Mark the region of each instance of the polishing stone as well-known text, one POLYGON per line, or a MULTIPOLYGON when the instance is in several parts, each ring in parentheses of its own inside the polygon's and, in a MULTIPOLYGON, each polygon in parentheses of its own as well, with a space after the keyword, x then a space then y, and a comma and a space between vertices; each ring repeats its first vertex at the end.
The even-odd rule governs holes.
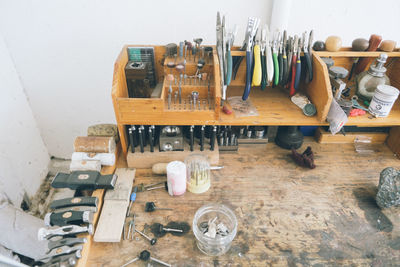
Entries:
POLYGON ((328 51, 333 52, 339 51, 342 46, 342 41, 340 37, 336 36, 330 36, 326 39, 325 43, 327 52, 328 51))
POLYGON ((90 136, 99 136, 114 137, 116 144, 119 140, 119 136, 118 132, 117 125, 113 124, 96 124, 98 125, 93 125, 88 127, 87 131, 87 135, 90 136))
POLYGON ((387 167, 381 172, 380 177, 378 188, 378 192, 376 196, 376 202, 380 208, 388 208, 394 206, 400 205, 400 172, 395 169, 391 167, 387 167))
POLYGON ((322 41, 316 41, 313 45, 313 50, 316 51, 324 51, 325 49, 325 43, 322 41))
POLYGON ((391 40, 386 40, 382 41, 379 47, 379 50, 387 52, 391 52, 395 49, 396 45, 396 42, 391 40))
POLYGON ((352 50, 355 51, 366 51, 368 49, 369 45, 369 41, 363 38, 356 38, 352 43, 352 50))

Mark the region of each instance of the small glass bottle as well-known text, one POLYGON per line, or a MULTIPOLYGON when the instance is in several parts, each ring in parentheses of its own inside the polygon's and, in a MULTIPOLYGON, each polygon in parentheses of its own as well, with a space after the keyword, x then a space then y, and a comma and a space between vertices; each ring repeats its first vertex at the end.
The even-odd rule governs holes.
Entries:
POLYGON ((368 71, 365 71, 359 74, 356 80, 357 90, 357 95, 362 99, 370 101, 372 98, 378 85, 386 84, 384 85, 390 85, 390 81, 388 77, 385 73, 386 73, 386 69, 384 66, 388 58, 387 54, 383 53, 376 59, 376 63, 371 65, 368 71))

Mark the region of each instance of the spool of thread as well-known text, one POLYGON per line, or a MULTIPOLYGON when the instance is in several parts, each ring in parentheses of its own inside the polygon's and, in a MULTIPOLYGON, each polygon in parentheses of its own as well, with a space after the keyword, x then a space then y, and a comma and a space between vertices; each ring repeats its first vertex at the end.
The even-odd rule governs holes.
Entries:
POLYGON ((186 166, 183 162, 179 161, 171 161, 167 166, 167 173, 168 193, 172 196, 176 196, 184 194, 186 190, 186 166))
POLYGON ((89 161, 94 160, 99 160, 101 163, 101 165, 108 166, 113 166, 115 163, 115 154, 111 153, 95 153, 77 152, 73 152, 71 158, 72 161, 78 160, 76 161, 83 160, 89 161))

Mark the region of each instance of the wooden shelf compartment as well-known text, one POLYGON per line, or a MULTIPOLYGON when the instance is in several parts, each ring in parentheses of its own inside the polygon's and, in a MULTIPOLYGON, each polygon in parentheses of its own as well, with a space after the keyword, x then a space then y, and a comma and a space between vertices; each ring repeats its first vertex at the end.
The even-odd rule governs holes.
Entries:
MULTIPOLYGON (((327 89, 326 91, 329 95, 329 99, 325 104, 329 109, 332 99, 331 85, 327 68, 321 59, 321 57, 329 57, 333 59, 335 63, 335 66, 340 66, 350 70, 354 61, 354 58, 361 57, 368 57, 375 58, 382 53, 386 53, 389 57, 385 66, 387 69, 387 74, 390 79, 392 85, 400 89, 400 64, 399 60, 400 56, 400 52, 392 52, 388 53, 379 51, 380 52, 355 52, 350 50, 350 48, 344 48, 337 52, 329 52, 325 51, 313 52, 314 66, 319 65, 320 70, 323 70, 322 75, 325 85, 327 89)), ((382 118, 376 118, 367 112, 365 115, 356 117, 350 117, 346 125, 351 126, 373 127, 396 126, 400 125, 400 99, 397 99, 388 117, 382 118)), ((351 89, 351 95, 355 95, 355 83, 354 83, 356 75, 353 76, 351 81, 344 80, 346 81, 351 89)), ((322 82, 320 83, 311 83, 308 92, 320 89, 319 86, 322 86, 322 82)), ((318 115, 323 115, 320 119, 325 122, 327 113, 324 112, 318 115)))

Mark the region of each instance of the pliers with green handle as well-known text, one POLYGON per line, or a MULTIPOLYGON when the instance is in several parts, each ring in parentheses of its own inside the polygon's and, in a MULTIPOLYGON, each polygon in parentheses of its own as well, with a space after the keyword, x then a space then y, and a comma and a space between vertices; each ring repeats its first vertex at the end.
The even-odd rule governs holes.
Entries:
POLYGON ((273 86, 277 86, 279 83, 279 65, 278 58, 279 48, 280 36, 280 32, 276 33, 275 34, 275 38, 274 36, 272 51, 273 49, 273 54, 272 54, 274 65, 274 77, 273 86))
POLYGON ((227 67, 226 72, 225 83, 227 86, 231 84, 230 83, 232 78, 232 63, 231 48, 233 45, 234 41, 237 31, 237 27, 235 24, 233 30, 228 32, 227 34, 226 47, 226 63, 227 67))

